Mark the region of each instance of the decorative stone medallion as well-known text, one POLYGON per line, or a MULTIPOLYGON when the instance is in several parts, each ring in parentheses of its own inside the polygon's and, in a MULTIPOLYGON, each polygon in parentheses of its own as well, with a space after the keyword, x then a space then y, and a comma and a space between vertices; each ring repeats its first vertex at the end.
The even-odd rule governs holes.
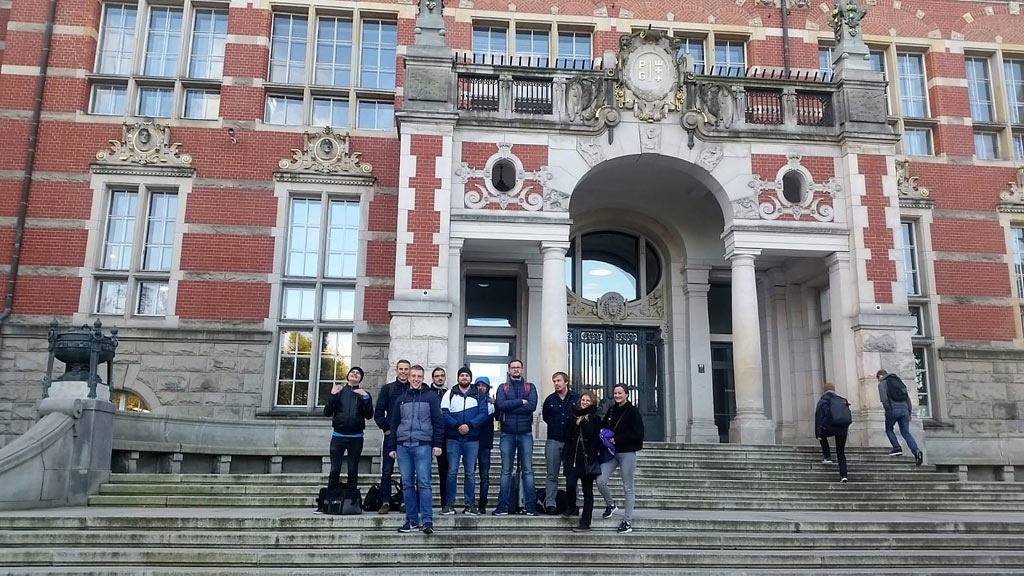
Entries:
POLYGON ((170 143, 170 129, 167 125, 157 124, 151 120, 132 124, 124 123, 121 141, 110 140, 110 150, 102 150, 96 153, 97 162, 108 164, 166 165, 173 166, 190 166, 192 162, 191 154, 179 154, 178 148, 181 143, 170 143))
POLYGON ((637 119, 652 122, 663 120, 670 110, 682 111, 686 94, 681 84, 684 62, 678 55, 682 40, 668 35, 660 31, 644 30, 620 37, 620 50, 618 54, 618 66, 621 82, 615 89, 615 103, 617 108, 632 109, 637 119))
POLYGON ((372 164, 360 162, 361 152, 350 152, 350 143, 348 135, 335 133, 331 127, 325 127, 322 131, 312 134, 305 132, 303 150, 292 149, 292 159, 282 158, 278 164, 281 170, 291 172, 308 172, 333 175, 371 174, 373 169, 372 164))
POLYGON ((820 222, 830 222, 834 220, 834 208, 831 203, 824 202, 823 193, 832 198, 842 190, 841 184, 834 178, 830 178, 823 183, 815 183, 810 173, 801 163, 802 156, 793 154, 787 156, 787 164, 779 170, 774 181, 765 181, 756 174, 748 185, 755 191, 755 198, 759 198, 761 192, 767 191, 771 193, 766 199, 758 204, 757 214, 761 219, 776 220, 789 213, 795 220, 799 220, 805 214, 820 222), (799 201, 790 200, 784 193, 784 178, 788 172, 797 172, 804 182, 804 191, 799 201))

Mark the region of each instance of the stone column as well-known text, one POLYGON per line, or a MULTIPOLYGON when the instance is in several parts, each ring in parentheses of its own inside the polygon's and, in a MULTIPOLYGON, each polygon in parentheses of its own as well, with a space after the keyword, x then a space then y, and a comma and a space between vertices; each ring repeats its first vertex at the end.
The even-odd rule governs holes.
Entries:
POLYGON ((465 239, 451 237, 449 241, 448 250, 448 293, 452 308, 452 312, 449 318, 448 351, 447 371, 451 378, 459 368, 463 365, 464 356, 463 352, 461 306, 462 293, 461 254, 465 239))
POLYGON ((541 320, 541 379, 537 383, 543 398, 552 392, 551 373, 558 371, 567 371, 567 303, 564 258, 569 242, 541 242, 541 250, 543 261, 541 320))
POLYGON ((737 412, 731 424, 730 442, 742 444, 775 444, 774 426, 766 417, 764 411, 764 389, 762 363, 761 338, 754 261, 760 250, 735 250, 728 256, 732 265, 732 318, 735 391, 737 412))
POLYGON ((686 298, 688 333, 688 367, 690 400, 690 410, 687 434, 687 441, 695 443, 718 443, 720 439, 717 427, 714 420, 714 407, 712 373, 711 367, 710 326, 708 311, 709 276, 710 266, 688 266, 685 271, 684 294, 686 298))

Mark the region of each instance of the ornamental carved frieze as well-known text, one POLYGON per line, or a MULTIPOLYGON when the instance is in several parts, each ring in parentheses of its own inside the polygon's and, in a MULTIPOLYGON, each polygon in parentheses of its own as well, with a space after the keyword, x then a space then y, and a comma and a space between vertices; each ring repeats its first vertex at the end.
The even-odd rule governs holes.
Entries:
POLYGON ((1016 169, 1016 182, 1008 182, 1010 189, 1000 193, 1000 203, 998 207, 1000 212, 1020 213, 1024 213, 1024 165, 1016 169))
POLYGON ((787 164, 781 167, 773 181, 767 181, 755 174, 749 184, 754 192, 754 196, 734 201, 734 218, 759 218, 769 220, 777 220, 789 214, 795 221, 806 215, 820 222, 830 222, 834 220, 833 198, 843 189, 835 178, 830 178, 822 183, 815 183, 810 173, 801 163, 802 159, 800 155, 791 154, 787 156, 787 164), (787 198, 784 178, 793 173, 792 184, 800 187, 798 199, 787 198), (756 210, 751 209, 756 202, 756 210))
POLYGON ((291 149, 292 158, 282 158, 278 163, 280 170, 279 177, 289 174, 310 174, 332 176, 353 176, 366 177, 372 175, 373 166, 360 160, 361 153, 350 151, 350 139, 348 135, 334 132, 332 128, 326 126, 323 130, 314 133, 304 132, 303 137, 303 149, 291 149))
POLYGON ((665 318, 664 298, 662 288, 658 287, 643 298, 627 302, 623 296, 616 292, 609 292, 599 297, 597 301, 591 301, 580 297, 571 291, 567 292, 567 312, 570 317, 577 321, 589 319, 596 322, 612 324, 619 324, 632 321, 661 323, 665 318))
POLYGON ((474 168, 464 161, 455 169, 455 174, 465 187, 464 204, 469 209, 484 209, 491 205, 495 205, 503 211, 511 206, 517 206, 528 211, 567 212, 570 195, 553 187, 554 176, 546 165, 532 171, 525 170, 522 161, 512 151, 513 145, 509 143, 497 143, 497 152, 488 159, 482 169, 474 168), (514 173, 514 183, 506 189, 499 189, 495 184, 495 170, 511 169, 514 173))
POLYGON ((855 37, 859 35, 861 30, 861 23, 867 12, 866 8, 861 8, 856 0, 838 0, 828 17, 827 24, 833 30, 836 41, 842 40, 843 31, 844 27, 850 37, 855 37))
POLYGON ((930 208, 934 204, 930 197, 930 193, 929 189, 919 184, 918 177, 910 176, 910 160, 896 160, 897 190, 901 207, 912 208, 930 208))
POLYGON ((172 142, 169 126, 150 121, 145 121, 132 124, 124 123, 122 129, 122 136, 120 140, 110 140, 110 149, 98 151, 95 156, 98 164, 104 166, 127 166, 131 165, 142 166, 185 168, 191 171, 192 155, 179 152, 180 143, 172 142))

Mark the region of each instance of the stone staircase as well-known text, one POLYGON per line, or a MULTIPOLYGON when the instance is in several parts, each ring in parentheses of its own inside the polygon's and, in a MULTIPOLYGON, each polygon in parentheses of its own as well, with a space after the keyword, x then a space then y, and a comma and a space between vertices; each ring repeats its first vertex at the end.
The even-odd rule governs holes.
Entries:
MULTIPOLYGON (((848 456, 850 483, 839 484, 837 466, 822 464, 818 448, 807 446, 745 448, 727 445, 694 445, 681 449, 666 445, 654 445, 641 451, 635 485, 638 507, 665 510, 749 510, 768 511, 825 510, 848 511, 1024 511, 1024 484, 997 482, 959 482, 955 473, 939 472, 930 466, 914 467, 912 457, 890 458, 880 449, 853 449, 848 456)), ((327 481, 321 474, 234 475, 115 474, 90 501, 91 506, 122 506, 311 507, 312 497, 327 481)), ((491 503, 495 502, 499 485, 500 457, 495 449, 491 469, 491 503)), ((534 454, 535 479, 539 488, 543 485, 544 463, 540 447, 534 454)), ((361 474, 360 484, 363 489, 378 480, 377 474, 361 474)), ((615 473, 609 485, 621 496, 621 479, 615 473)), ((435 502, 439 505, 435 471, 435 502)))
MULTIPOLYGON (((400 514, 343 517, 312 515, 311 497, 324 479, 320 474, 245 475, 115 475, 88 507, 0 513, 0 574, 160 575, 323 574, 391 575, 396 574, 646 574, 1024 574, 1024 484, 959 482, 956 475, 914 465, 910 458, 891 459, 877 449, 850 450, 850 484, 839 484, 835 466, 823 465, 814 447, 777 447, 689 446, 653 445, 642 453, 637 480, 638 506, 633 534, 619 535, 614 530, 620 518, 595 519, 592 533, 576 534, 569 530, 576 520, 557 517, 435 516, 435 535, 396 533, 403 519, 400 514)), ((617 475, 611 481, 621 504, 621 492, 617 475)), ((544 466, 535 453, 535 470, 540 478, 544 466)), ((493 466, 492 498, 497 489, 497 466, 493 466)), ((375 480, 366 474, 364 486, 375 480)))

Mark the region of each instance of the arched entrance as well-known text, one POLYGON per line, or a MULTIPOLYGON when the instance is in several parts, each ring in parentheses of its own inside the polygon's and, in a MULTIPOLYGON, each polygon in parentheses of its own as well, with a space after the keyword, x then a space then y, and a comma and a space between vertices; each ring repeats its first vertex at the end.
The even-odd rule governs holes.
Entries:
MULTIPOLYGON (((692 341, 687 320, 698 307, 707 318, 707 289, 701 298, 692 298, 690 268, 703 273, 705 286, 710 268, 726 263, 721 235, 725 223, 720 205, 705 182, 711 176, 701 168, 678 158, 653 154, 620 157, 600 163, 581 178, 572 195, 569 208, 573 223, 566 259, 566 283, 569 290, 568 345, 572 384, 577 390, 591 389, 610 402, 611 388, 617 383, 627 384, 632 402, 642 411, 649 440, 682 439, 693 425, 693 391, 708 395, 701 403, 711 407, 711 349, 705 335, 700 343, 692 341), (691 358, 703 364, 703 370, 690 374, 691 358)), ((709 437, 718 438, 711 412, 700 422, 709 437)))

